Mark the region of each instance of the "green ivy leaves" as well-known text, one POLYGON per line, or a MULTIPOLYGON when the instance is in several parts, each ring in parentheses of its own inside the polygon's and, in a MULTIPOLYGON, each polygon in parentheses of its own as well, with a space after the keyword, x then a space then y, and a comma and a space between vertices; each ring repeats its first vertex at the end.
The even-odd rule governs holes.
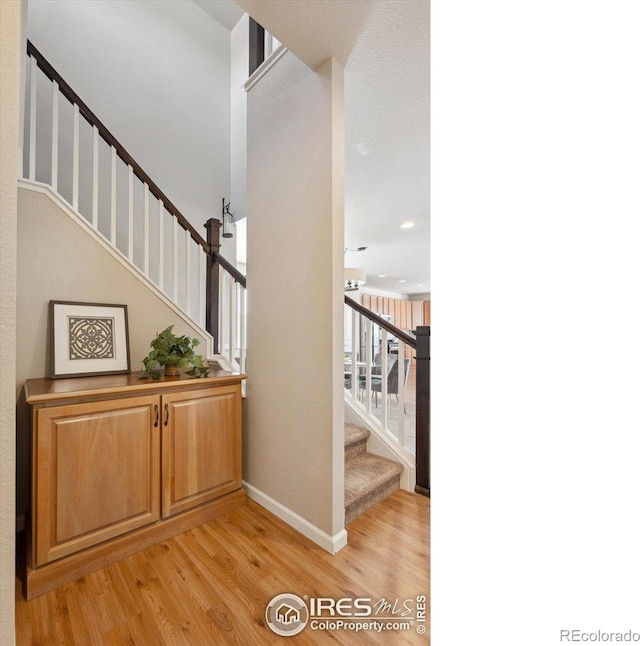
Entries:
POLYGON ((182 369, 192 365, 192 369, 185 373, 193 377, 206 376, 210 371, 202 356, 194 353, 193 349, 200 344, 199 340, 185 335, 178 337, 172 331, 174 326, 170 325, 153 339, 150 344, 151 350, 147 356, 143 359, 143 363, 146 376, 150 376, 154 379, 159 379, 161 374, 157 367, 168 365, 182 369))

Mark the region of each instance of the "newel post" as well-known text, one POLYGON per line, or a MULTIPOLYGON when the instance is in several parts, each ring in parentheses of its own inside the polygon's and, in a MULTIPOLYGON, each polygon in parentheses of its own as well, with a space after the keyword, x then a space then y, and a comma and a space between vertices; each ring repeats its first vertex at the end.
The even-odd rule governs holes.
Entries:
POLYGON ((207 258, 206 289, 206 328, 213 338, 213 348, 214 354, 218 354, 219 350, 219 296, 220 274, 219 265, 216 259, 216 255, 220 249, 220 231, 222 224, 219 220, 212 218, 206 222, 205 226, 207 230, 207 242, 209 246, 209 252, 207 258))
POLYGON ((430 496, 430 326, 418 326, 416 332, 417 345, 416 350, 416 477, 415 492, 430 496))

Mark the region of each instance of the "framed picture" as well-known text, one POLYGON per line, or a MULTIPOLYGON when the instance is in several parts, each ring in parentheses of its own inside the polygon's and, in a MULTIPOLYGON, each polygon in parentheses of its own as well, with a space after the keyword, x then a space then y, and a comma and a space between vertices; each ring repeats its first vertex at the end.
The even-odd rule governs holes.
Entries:
POLYGON ((55 301, 50 301, 51 359, 50 378, 61 378, 130 373, 130 360, 127 309, 127 305, 120 305, 55 301))

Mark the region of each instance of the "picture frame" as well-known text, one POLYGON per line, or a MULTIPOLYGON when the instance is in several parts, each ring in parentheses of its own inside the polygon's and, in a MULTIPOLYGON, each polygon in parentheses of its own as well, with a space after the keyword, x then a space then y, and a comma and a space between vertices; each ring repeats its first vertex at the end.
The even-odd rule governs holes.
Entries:
POLYGON ((51 379, 102 375, 125 374, 131 373, 127 305, 74 302, 70 301, 50 301, 49 308, 50 336, 50 375, 51 379))

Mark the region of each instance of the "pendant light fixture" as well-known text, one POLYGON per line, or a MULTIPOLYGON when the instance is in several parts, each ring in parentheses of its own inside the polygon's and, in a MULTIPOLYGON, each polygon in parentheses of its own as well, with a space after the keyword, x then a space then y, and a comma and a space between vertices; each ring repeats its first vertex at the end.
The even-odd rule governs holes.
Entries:
POLYGON ((230 210, 230 202, 226 202, 225 198, 223 196, 222 203, 222 237, 227 238, 233 238, 234 217, 230 210))

